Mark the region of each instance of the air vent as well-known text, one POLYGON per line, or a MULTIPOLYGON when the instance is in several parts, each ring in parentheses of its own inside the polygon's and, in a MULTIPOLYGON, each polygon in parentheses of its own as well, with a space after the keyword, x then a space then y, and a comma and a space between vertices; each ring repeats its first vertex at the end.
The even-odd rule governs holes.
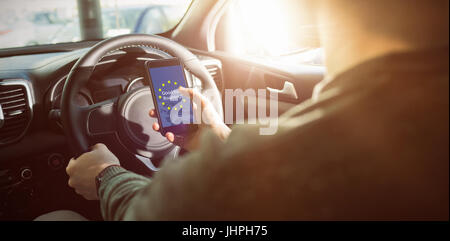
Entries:
POLYGON ((222 92, 224 87, 223 81, 222 70, 222 66, 220 61, 215 59, 204 59, 202 61, 204 65, 207 69, 211 75, 215 82, 220 92, 222 92))
POLYGON ((21 138, 25 132, 31 120, 30 96, 30 91, 25 80, 7 80, 0 83, 0 145, 3 145, 11 143, 21 138))

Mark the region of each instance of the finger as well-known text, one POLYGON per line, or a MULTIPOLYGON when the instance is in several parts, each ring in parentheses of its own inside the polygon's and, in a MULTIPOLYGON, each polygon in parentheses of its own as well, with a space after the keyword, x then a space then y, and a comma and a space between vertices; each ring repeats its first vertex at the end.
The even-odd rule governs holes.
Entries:
POLYGON ((109 149, 102 143, 99 143, 95 144, 95 145, 91 147, 91 150, 105 149, 109 149))
POLYGON ((151 109, 149 112, 149 116, 152 117, 157 117, 156 112, 156 110, 155 109, 151 109))
POLYGON ((185 96, 190 98, 192 101, 193 99, 195 104, 196 101, 195 100, 198 99, 200 100, 202 108, 204 108, 205 107, 207 103, 207 99, 196 89, 190 88, 185 88, 181 86, 179 88, 180 93, 185 96))
POLYGON ((160 127, 158 123, 153 123, 152 128, 154 129, 152 130, 159 131, 160 127))
POLYGON ((187 97, 190 97, 192 100, 193 96, 193 89, 191 88, 185 88, 182 86, 179 87, 179 92, 183 95, 187 97))
POLYGON ((192 103, 193 109, 195 112, 198 111, 198 107, 196 103, 194 103, 193 104, 192 103))
POLYGON ((74 158, 71 158, 66 168, 66 172, 69 176, 74 172, 72 171, 75 160, 74 158))
POLYGON ((204 108, 205 108, 207 104, 209 101, 205 96, 196 89, 193 89, 193 94, 194 98, 199 99, 201 102, 201 107, 204 108))
POLYGON ((169 132, 165 135, 167 139, 168 141, 169 139, 169 142, 173 143, 175 139, 175 137, 173 133, 169 132))
POLYGON ((191 99, 195 98, 199 98, 202 99, 202 95, 195 89, 191 88, 187 88, 180 86, 179 89, 180 93, 185 96, 188 97, 192 98, 191 99))
POLYGON ((74 188, 73 180, 70 178, 68 181, 68 186, 72 188, 74 188))
POLYGON ((95 199, 94 195, 90 192, 84 191, 76 191, 77 193, 87 200, 95 200, 95 199))
POLYGON ((90 194, 86 194, 82 196, 87 200, 92 201, 92 200, 96 200, 96 198, 90 194))

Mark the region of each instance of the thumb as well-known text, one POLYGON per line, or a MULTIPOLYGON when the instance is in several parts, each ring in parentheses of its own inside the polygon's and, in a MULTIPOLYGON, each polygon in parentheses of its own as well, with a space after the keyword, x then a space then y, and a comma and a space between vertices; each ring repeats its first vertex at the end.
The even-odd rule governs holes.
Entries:
POLYGON ((197 99, 201 101, 200 102, 203 109, 205 107, 207 103, 207 99, 197 90, 192 88, 185 88, 181 86, 179 88, 180 93, 185 96, 190 98, 195 104, 197 99))
POLYGON ((192 100, 193 96, 193 89, 191 88, 186 88, 182 86, 179 87, 179 92, 183 95, 187 97, 190 97, 192 100))

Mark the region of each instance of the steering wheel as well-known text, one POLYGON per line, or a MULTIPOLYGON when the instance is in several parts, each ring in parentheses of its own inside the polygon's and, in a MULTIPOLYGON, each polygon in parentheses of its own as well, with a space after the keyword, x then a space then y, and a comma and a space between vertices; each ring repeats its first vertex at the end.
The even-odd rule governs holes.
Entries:
POLYGON ((94 144, 92 139, 114 138, 127 150, 132 153, 149 158, 161 156, 166 154, 175 147, 172 143, 168 142, 161 134, 152 130, 151 125, 155 120, 148 116, 148 111, 154 106, 149 87, 143 87, 105 101, 82 107, 76 104, 76 97, 81 87, 87 84, 97 63, 105 56, 115 51, 122 50, 129 48, 144 47, 158 50, 167 53, 166 57, 178 57, 185 69, 199 79, 202 83, 202 92, 208 91, 208 96, 218 114, 223 117, 223 112, 220 93, 213 79, 205 67, 194 54, 181 45, 169 39, 160 36, 141 34, 131 34, 111 38, 100 42, 94 46, 77 61, 69 73, 63 89, 61 102, 61 121, 69 144, 77 156, 89 150, 90 145, 94 144))

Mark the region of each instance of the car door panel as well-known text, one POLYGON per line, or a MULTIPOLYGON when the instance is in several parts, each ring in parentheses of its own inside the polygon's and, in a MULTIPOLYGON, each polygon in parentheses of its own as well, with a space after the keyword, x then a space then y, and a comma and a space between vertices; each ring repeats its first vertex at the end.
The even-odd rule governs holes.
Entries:
MULTIPOLYGON (((219 59, 222 63, 225 89, 229 89, 233 90, 240 89, 244 90, 253 89, 257 94, 259 90, 266 90, 266 98, 270 98, 270 92, 278 92, 278 114, 280 115, 294 106, 301 103, 307 99, 311 98, 313 91, 315 85, 322 80, 325 72, 325 68, 321 66, 305 65, 285 65, 265 62, 241 57, 237 57, 223 52, 216 51, 208 54, 212 57, 219 59)), ((258 108, 258 101, 247 98, 242 99, 245 109, 245 118, 248 118, 248 108, 258 108)), ((267 113, 270 105, 266 103, 267 113)))

